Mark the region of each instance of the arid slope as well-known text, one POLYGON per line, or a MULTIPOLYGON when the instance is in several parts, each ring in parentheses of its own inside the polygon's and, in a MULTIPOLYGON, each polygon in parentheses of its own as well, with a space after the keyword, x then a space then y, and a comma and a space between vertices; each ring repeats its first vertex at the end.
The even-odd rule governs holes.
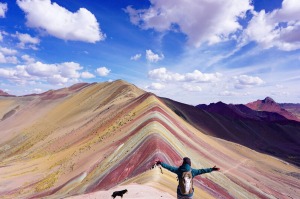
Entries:
POLYGON ((158 168, 151 169, 154 160, 159 159, 171 164, 180 165, 182 157, 189 156, 192 160, 192 166, 198 168, 217 166, 221 167, 221 172, 215 172, 195 178, 195 198, 295 198, 300 195, 299 174, 299 168, 281 160, 259 153, 240 145, 206 135, 186 122, 154 95, 143 91, 134 86, 120 80, 115 82, 86 85, 70 92, 69 87, 58 92, 66 94, 44 99, 39 95, 23 97, 0 99, 0 118, 13 111, 0 122, 1 134, 6 138, 0 141, 0 198, 63 198, 76 195, 80 198, 85 198, 87 193, 98 193, 99 198, 120 186, 129 188, 137 185, 144 189, 150 186, 158 191, 155 195, 164 192, 170 196, 175 197, 177 184, 176 177, 164 169, 162 174, 158 168))

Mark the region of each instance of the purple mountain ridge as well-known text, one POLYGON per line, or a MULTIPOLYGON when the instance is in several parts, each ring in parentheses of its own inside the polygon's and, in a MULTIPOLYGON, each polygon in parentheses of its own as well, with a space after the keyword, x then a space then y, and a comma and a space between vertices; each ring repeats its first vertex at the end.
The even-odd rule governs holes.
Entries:
POLYGON ((290 120, 294 120, 300 122, 300 119, 293 114, 293 113, 286 110, 283 106, 278 103, 275 102, 272 98, 268 97, 267 97, 263 100, 259 100, 246 104, 246 106, 256 111, 262 111, 274 113, 277 113, 281 115, 290 120))
POLYGON ((259 111, 253 110, 242 104, 236 105, 230 104, 226 104, 222 102, 214 103, 207 105, 201 105, 193 106, 177 102, 170 99, 162 98, 166 105, 170 108, 179 116, 202 132, 209 135, 223 139, 243 145, 257 151, 265 153, 279 158, 296 165, 300 166, 300 122, 290 120, 278 113, 263 111, 259 111))

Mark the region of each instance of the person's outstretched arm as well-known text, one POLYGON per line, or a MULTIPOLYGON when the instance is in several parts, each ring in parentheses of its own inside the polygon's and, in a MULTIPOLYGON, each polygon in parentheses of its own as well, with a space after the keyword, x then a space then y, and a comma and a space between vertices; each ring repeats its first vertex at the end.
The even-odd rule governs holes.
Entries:
POLYGON ((171 166, 165 163, 160 161, 156 161, 156 164, 159 165, 160 165, 164 168, 172 172, 177 174, 178 172, 178 168, 176 167, 171 166))
POLYGON ((217 168, 215 165, 213 168, 198 169, 193 169, 192 172, 194 176, 201 175, 199 174, 209 173, 213 171, 219 171, 220 169, 221 168, 217 168))

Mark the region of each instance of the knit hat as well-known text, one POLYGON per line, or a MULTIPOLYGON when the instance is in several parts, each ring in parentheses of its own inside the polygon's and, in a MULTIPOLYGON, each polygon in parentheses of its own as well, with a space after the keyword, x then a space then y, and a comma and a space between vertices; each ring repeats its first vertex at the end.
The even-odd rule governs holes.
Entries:
POLYGON ((183 160, 183 165, 186 164, 190 165, 191 167, 191 162, 190 158, 186 157, 184 157, 183 160))

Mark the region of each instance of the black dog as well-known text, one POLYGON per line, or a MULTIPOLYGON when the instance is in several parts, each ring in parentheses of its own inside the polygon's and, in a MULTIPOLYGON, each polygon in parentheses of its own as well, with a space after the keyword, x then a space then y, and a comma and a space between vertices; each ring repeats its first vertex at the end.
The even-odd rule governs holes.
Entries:
POLYGON ((118 196, 121 196, 119 197, 123 198, 123 195, 129 191, 126 189, 125 190, 117 191, 113 192, 112 197, 114 198, 118 196))

